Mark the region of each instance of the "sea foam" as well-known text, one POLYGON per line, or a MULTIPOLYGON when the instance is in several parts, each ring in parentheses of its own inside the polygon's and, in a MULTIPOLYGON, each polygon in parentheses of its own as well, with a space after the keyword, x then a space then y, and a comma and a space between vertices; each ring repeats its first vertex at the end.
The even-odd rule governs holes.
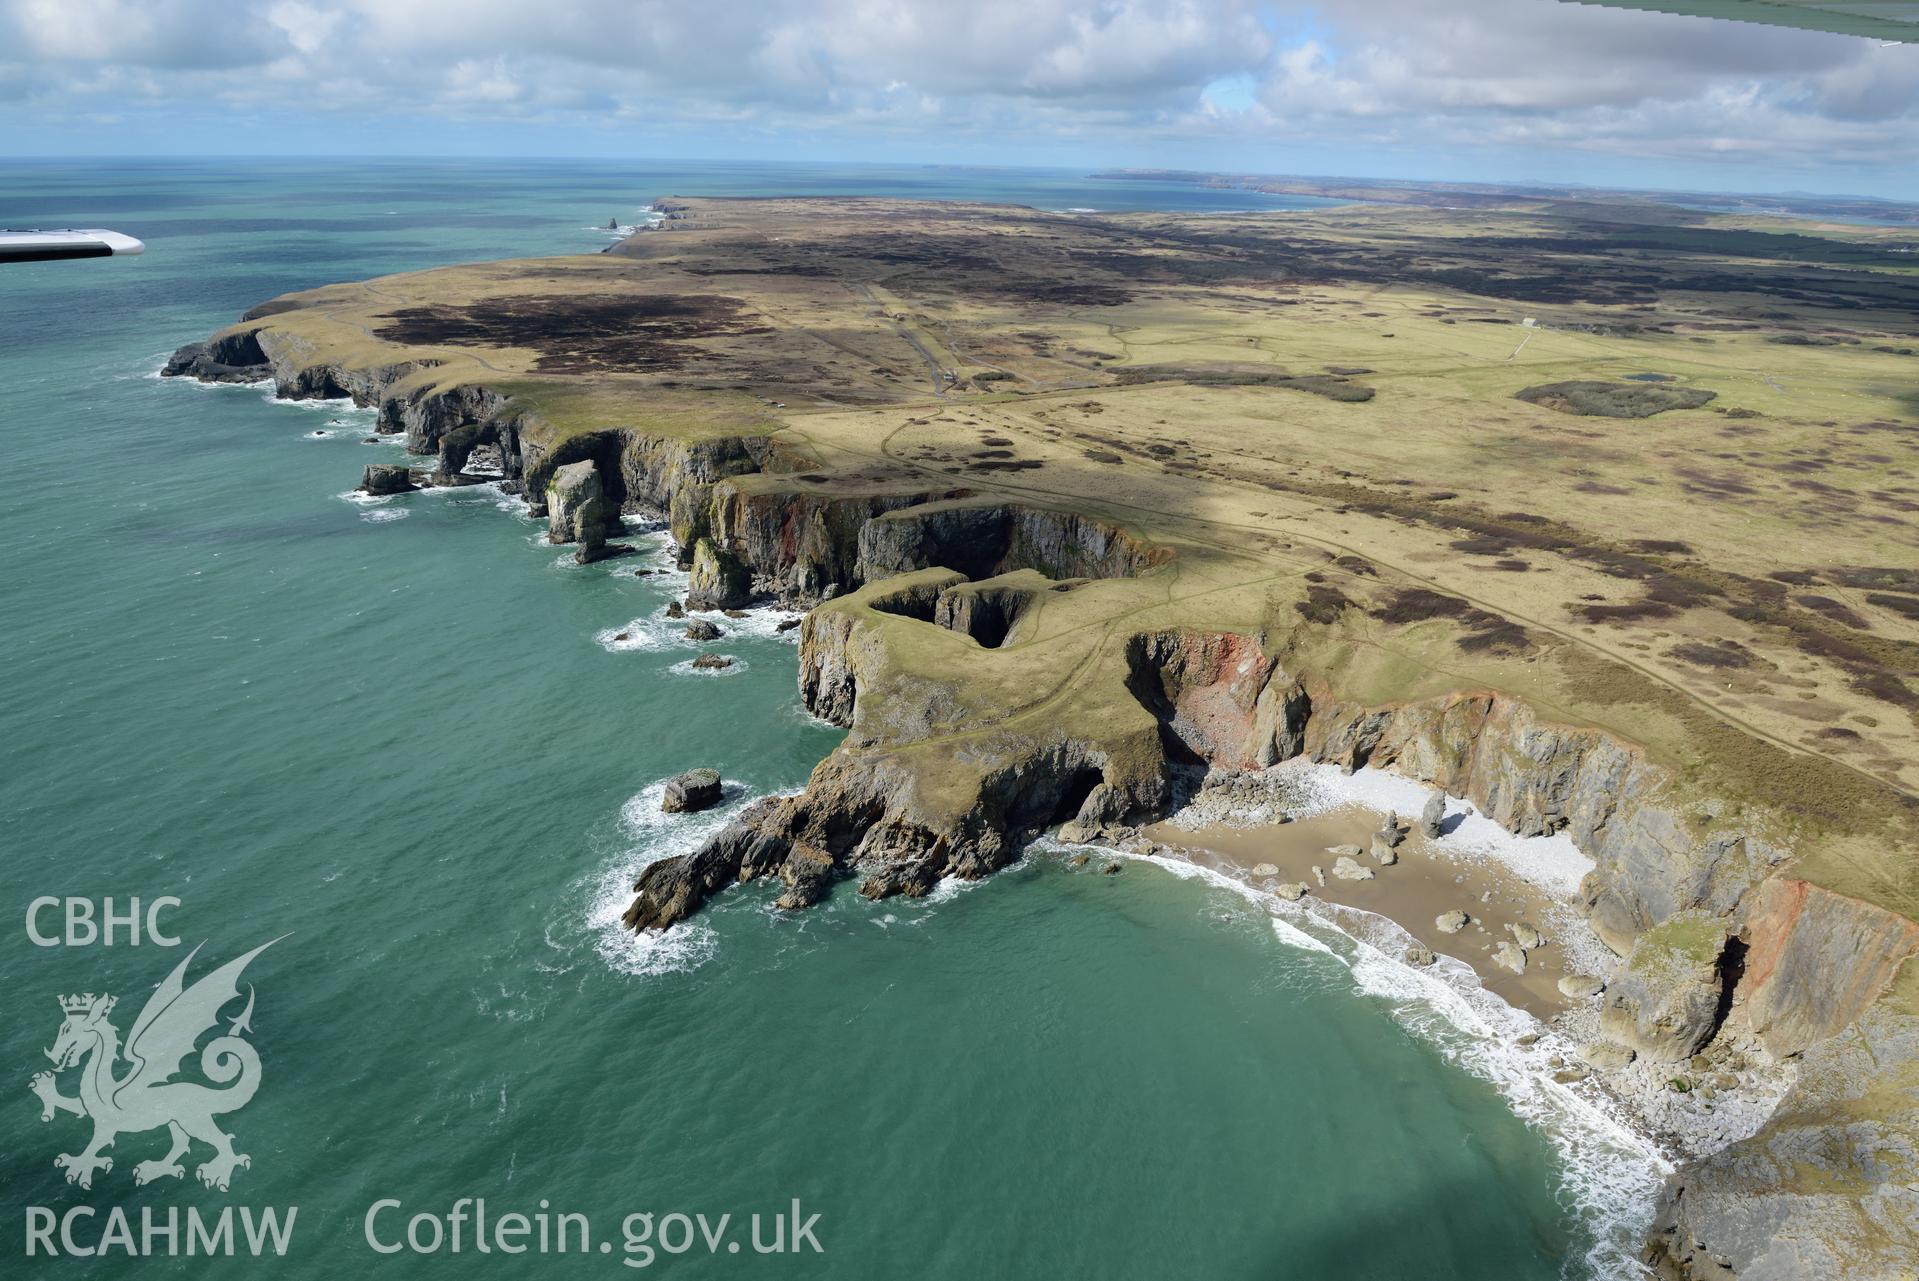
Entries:
POLYGON ((692 814, 666 813, 660 807, 668 780, 662 779, 647 787, 624 803, 620 817, 622 851, 589 879, 585 923, 594 936, 594 951, 615 971, 641 977, 693 970, 717 952, 718 936, 710 924, 696 917, 662 931, 632 932, 621 921, 633 897, 632 884, 645 867, 664 858, 691 853, 716 834, 756 796, 746 788, 730 784, 716 808, 692 814))

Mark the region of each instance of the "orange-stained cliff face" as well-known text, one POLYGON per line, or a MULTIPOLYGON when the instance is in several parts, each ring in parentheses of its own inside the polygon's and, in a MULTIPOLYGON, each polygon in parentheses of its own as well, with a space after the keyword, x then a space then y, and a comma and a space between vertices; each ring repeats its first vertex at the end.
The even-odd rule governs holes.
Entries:
POLYGON ((1852 1024, 1885 989, 1904 960, 1919 949, 1919 925, 1880 908, 1845 897, 1789 876, 1774 876, 1760 885, 1746 919, 1744 974, 1737 989, 1745 1001, 1748 1021, 1769 1050, 1778 1055, 1798 1053, 1852 1024))
POLYGON ((1279 664, 1263 652, 1256 637, 1234 633, 1181 630, 1136 635, 1128 645, 1129 689, 1160 720, 1169 754, 1225 769, 1261 768, 1279 757, 1272 744, 1277 723, 1269 691, 1279 664))

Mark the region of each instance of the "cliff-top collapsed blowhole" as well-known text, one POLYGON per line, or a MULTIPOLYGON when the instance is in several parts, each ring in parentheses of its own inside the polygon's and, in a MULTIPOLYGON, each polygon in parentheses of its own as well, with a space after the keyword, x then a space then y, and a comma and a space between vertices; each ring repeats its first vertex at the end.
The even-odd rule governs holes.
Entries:
POLYGON ((1761 1132, 1680 1169, 1648 1256, 1674 1276, 1762 1265, 1778 1239, 1850 1259, 1898 1258, 1913 1244, 1919 984, 1901 964, 1919 941, 1914 792, 1919 789, 1919 440, 1912 345, 1919 281, 1864 228, 1781 234, 1671 210, 1345 208, 1278 215, 1054 215, 1007 207, 877 201, 674 201, 671 220, 600 255, 449 268, 284 296, 174 359, 167 372, 218 380, 274 379, 284 395, 352 395, 453 484, 481 450, 584 559, 605 553, 625 511, 664 517, 691 573, 691 607, 736 608, 770 596, 806 607, 799 680, 808 709, 849 731, 800 795, 762 800, 696 853, 646 868, 627 920, 666 929, 729 884, 773 877, 785 906, 810 904, 843 877, 868 895, 925 894, 943 877, 988 874, 1047 827, 1087 838, 1162 818, 1201 771, 1251 771, 1294 756, 1391 769, 1444 789, 1522 834, 1568 831, 1597 864, 1580 897, 1593 933, 1620 958, 1599 1003, 1609 1035, 1647 1061, 1680 1063, 1735 1032, 1798 1066, 1798 1082, 1761 1132))

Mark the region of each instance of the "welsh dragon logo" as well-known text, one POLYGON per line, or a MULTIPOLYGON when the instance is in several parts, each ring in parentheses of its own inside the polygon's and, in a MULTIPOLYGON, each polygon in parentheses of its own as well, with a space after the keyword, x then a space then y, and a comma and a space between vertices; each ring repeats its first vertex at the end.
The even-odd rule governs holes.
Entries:
POLYGON ((43 1123, 61 1112, 88 1117, 95 1124, 92 1139, 81 1152, 55 1157, 68 1182, 90 1189, 95 1172, 111 1172, 113 1161, 102 1154, 119 1135, 166 1127, 172 1144, 163 1158, 138 1162, 133 1171, 136 1185, 185 1175, 181 1160, 196 1140, 213 1148, 213 1156, 195 1170, 200 1182, 225 1192, 236 1168, 251 1166, 250 1157, 237 1151, 214 1117, 241 1110, 256 1094, 261 1072, 258 1054, 242 1034, 249 1033, 255 997, 249 984, 245 1009, 201 1049, 200 1071, 219 1088, 173 1079, 202 1036, 220 1022, 220 1010, 239 997, 238 982, 245 967, 276 938, 185 986, 185 973, 200 949, 196 947, 155 990, 134 1021, 123 1050, 118 1030, 109 1019, 117 998, 90 993, 60 998, 64 1019, 53 1047, 45 1051, 55 1069, 36 1074, 29 1085, 42 1104, 43 1123), (78 1097, 59 1094, 56 1075, 80 1064, 78 1097), (114 1072, 121 1057, 132 1066, 123 1076, 114 1072))

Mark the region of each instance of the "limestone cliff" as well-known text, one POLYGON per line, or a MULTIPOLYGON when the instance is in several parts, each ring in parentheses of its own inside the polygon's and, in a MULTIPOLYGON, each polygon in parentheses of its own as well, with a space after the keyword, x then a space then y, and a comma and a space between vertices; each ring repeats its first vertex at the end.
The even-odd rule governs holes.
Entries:
POLYGON ((436 382, 430 361, 331 363, 273 327, 252 324, 180 351, 166 372, 221 381, 272 379, 284 396, 349 395, 451 476, 487 443, 560 541, 591 541, 619 510, 664 519, 709 604, 732 606, 759 592, 815 608, 803 623, 799 688, 808 709, 849 732, 797 796, 761 800, 695 853, 646 867, 625 920, 635 929, 668 929, 729 885, 777 879, 782 907, 806 907, 847 876, 868 896, 927 894, 944 876, 979 877, 1007 864, 1036 833, 1059 823, 1086 835, 1156 819, 1177 804, 1195 768, 1252 769, 1293 757, 1392 770, 1462 797, 1517 834, 1568 833, 1598 864, 1583 894, 1594 933, 1622 959, 1604 1014, 1607 1031, 1649 1058, 1678 1061, 1740 1017, 1775 1056, 1803 1056, 1799 1085, 1764 1132, 1676 1174, 1648 1255, 1672 1276, 1810 1277, 1827 1275, 1815 1243, 1843 1242, 1852 1275, 1893 1276, 1919 1246, 1911 1147, 1919 1126, 1919 996, 1894 978, 1919 941, 1911 920, 1795 876, 1801 827, 1763 803, 1718 796, 1710 777, 1678 770, 1613 731, 1554 719, 1511 690, 1471 686, 1380 698, 1355 674, 1379 656, 1378 631, 1398 626, 1392 611, 1310 581, 1249 591, 1186 582, 1195 553, 1145 537, 1109 513, 896 474, 847 477, 774 435, 638 426, 570 429, 504 388, 436 382))

